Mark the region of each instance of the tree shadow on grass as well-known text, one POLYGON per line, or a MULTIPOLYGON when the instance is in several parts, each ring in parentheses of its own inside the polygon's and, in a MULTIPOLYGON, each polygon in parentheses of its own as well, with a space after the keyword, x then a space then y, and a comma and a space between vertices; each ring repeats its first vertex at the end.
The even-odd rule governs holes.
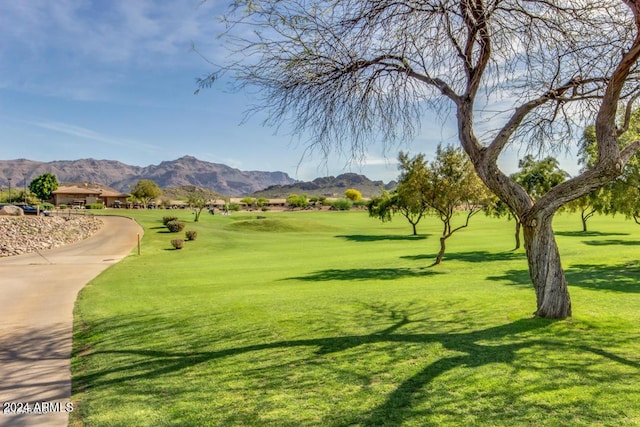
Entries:
POLYGON ((428 238, 431 234, 421 234, 417 235, 336 235, 335 237, 357 242, 364 242, 387 241, 403 241, 424 240, 428 238))
POLYGON ((617 236, 621 236, 630 235, 630 233, 610 232, 586 231, 588 232, 580 231, 563 231, 559 232, 554 232, 554 234, 558 236, 575 237, 596 237, 617 236))
MULTIPOLYGON (((457 252, 445 253, 443 260, 444 263, 448 260, 456 260, 465 262, 478 263, 485 262, 504 261, 517 260, 521 259, 526 260, 526 254, 523 252, 512 252, 514 251, 504 252, 472 251, 470 252, 457 252)), ((438 254, 423 254, 419 255, 401 256, 402 259, 416 260, 435 259, 438 254)))
POLYGON ((423 277, 430 276, 441 273, 423 268, 367 268, 359 269, 330 269, 317 271, 305 276, 292 277, 281 280, 295 280, 315 282, 318 281, 326 281, 339 280, 343 281, 364 280, 394 280, 409 277, 423 277))
POLYGON ((633 241, 617 239, 610 239, 608 240, 602 240, 584 241, 583 243, 587 245, 594 246, 612 246, 616 245, 625 246, 640 246, 640 241, 633 241))
POLYGON ((628 293, 636 293, 640 292, 640 268, 637 263, 624 264, 611 266, 591 265, 586 264, 574 265, 566 272, 568 282, 570 286, 574 286, 596 290, 603 290, 628 293))
MULTIPOLYGON (((566 269, 565 273, 569 286, 595 290, 602 290, 627 293, 636 293, 640 292, 640 265, 636 262, 613 266, 607 265, 581 264, 574 265, 570 268, 566 269)), ((504 275, 488 277, 489 280, 504 281, 514 285, 523 286, 532 286, 528 270, 507 270, 504 275)))
MULTIPOLYGON (((438 345, 447 350, 416 372, 398 381, 381 403, 365 413, 325 414, 329 425, 399 425, 416 416, 425 417, 424 410, 414 411, 413 407, 429 400, 433 391, 428 387, 434 380, 451 371, 463 368, 476 368, 490 364, 513 364, 522 349, 537 348, 557 350, 577 346, 550 339, 533 339, 531 332, 544 330, 554 322, 538 318, 521 320, 496 326, 464 332, 424 333, 403 332, 404 327, 418 321, 400 310, 390 313, 390 322, 365 334, 260 342, 212 351, 197 351, 187 352, 164 350, 131 349, 124 345, 118 345, 118 341, 130 344, 140 332, 135 327, 135 320, 111 319, 93 327, 99 329, 107 328, 113 331, 127 331, 131 335, 114 341, 110 348, 74 355, 81 359, 106 356, 115 360, 128 360, 125 364, 110 363, 95 364, 91 371, 74 375, 74 390, 97 389, 135 384, 145 380, 155 380, 207 363, 222 363, 222 359, 251 354, 253 360, 266 357, 271 363, 266 367, 251 366, 240 373, 245 379, 251 376, 262 384, 273 376, 282 375, 284 380, 290 380, 291 365, 286 363, 293 354, 276 360, 271 359, 272 350, 301 348, 294 354, 305 354, 306 359, 295 358, 299 370, 304 371, 305 366, 320 364, 332 366, 333 361, 325 355, 346 352, 343 357, 359 357, 353 351, 360 348, 363 353, 392 351, 402 344, 438 345), (268 372, 251 373, 256 368, 268 372), (282 372, 277 371, 278 366, 282 367, 282 372), (120 325, 121 320, 128 326, 120 325)), ((638 369, 638 363, 607 351, 580 343, 580 350, 638 369)), ((274 381, 267 386, 275 390, 283 386, 282 382, 274 381)), ((127 386, 126 393, 133 394, 143 392, 127 386)), ((300 385, 306 392, 314 383, 300 385)), ((553 389, 559 385, 545 382, 545 386, 553 389)), ((527 388, 512 393, 527 394, 527 388)), ((577 372, 584 366, 571 366, 577 372)), ((365 381, 368 375, 359 372, 365 381)), ((339 363, 335 369, 343 369, 339 363)), ((99 336, 104 332, 97 330, 99 336)), ((431 412, 438 411, 436 406, 431 412)), ((225 419, 217 420, 224 423, 225 419)))
MULTIPOLYGON (((115 319, 111 322, 105 320, 93 328, 123 331, 130 331, 131 336, 112 340, 112 348, 93 351, 86 349, 74 349, 74 356, 80 358, 90 358, 102 355, 127 355, 140 356, 139 360, 124 366, 104 365, 90 372, 84 372, 74 376, 74 391, 80 391, 90 388, 94 389, 136 380, 152 379, 219 359, 250 353, 283 348, 310 347, 315 349, 313 354, 321 356, 353 349, 357 347, 381 343, 417 343, 421 344, 438 343, 449 349, 466 353, 466 357, 450 359, 449 363, 432 365, 426 370, 430 375, 421 374, 417 377, 422 385, 440 374, 461 364, 471 364, 476 365, 511 359, 516 349, 533 344, 530 340, 513 344, 495 345, 495 341, 510 337, 517 339, 518 334, 525 334, 533 330, 547 327, 554 322, 544 319, 523 319, 510 323, 469 332, 455 333, 402 333, 401 329, 411 323, 418 322, 399 312, 391 312, 390 317, 394 322, 384 327, 367 334, 305 339, 283 340, 202 352, 187 352, 139 349, 121 349, 135 341, 139 333, 151 333, 148 319, 141 321, 142 330, 138 330, 134 319, 115 319), (493 341, 492 345, 486 345, 486 341, 493 341)), ((399 386, 404 396, 408 393, 404 389, 417 387, 416 377, 399 386)), ((83 332, 76 331, 75 340, 83 340, 83 336, 88 336, 92 334, 91 328, 85 328, 83 332)), ((400 399, 401 406, 409 403, 410 399, 400 399)), ((166 322, 156 326, 161 329, 168 327, 166 322)), ((95 335, 102 336, 103 332, 93 331, 95 335)), ((389 398, 397 403, 399 399, 389 398)))
POLYGON ((507 270, 503 275, 495 276, 488 276, 486 280, 499 281, 506 281, 509 285, 526 286, 532 286, 530 277, 528 269, 513 269, 511 270, 507 270))

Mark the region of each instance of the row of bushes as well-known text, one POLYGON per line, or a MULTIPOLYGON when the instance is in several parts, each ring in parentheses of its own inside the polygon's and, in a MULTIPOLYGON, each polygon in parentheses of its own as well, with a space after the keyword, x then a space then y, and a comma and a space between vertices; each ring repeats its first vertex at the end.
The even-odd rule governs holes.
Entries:
MULTIPOLYGON (((174 239, 170 241, 172 245, 175 249, 182 249, 184 246, 185 240, 183 239, 174 239)), ((197 232, 193 230, 189 230, 185 232, 185 236, 187 241, 193 241, 197 239, 197 232)))
MULTIPOLYGON (((168 228, 170 232, 180 232, 185 228, 186 224, 183 222, 178 220, 177 216, 164 216, 162 220, 163 224, 168 228)), ((175 249, 182 249, 184 246, 185 239, 174 239, 170 241, 172 245, 175 249)), ((187 241, 192 241, 197 239, 197 232, 193 230, 187 230, 185 233, 185 237, 187 241)))

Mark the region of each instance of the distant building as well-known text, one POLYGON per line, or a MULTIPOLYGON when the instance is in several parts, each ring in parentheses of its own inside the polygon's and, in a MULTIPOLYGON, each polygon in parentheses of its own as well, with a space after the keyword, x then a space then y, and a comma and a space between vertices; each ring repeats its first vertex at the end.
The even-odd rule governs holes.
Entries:
POLYGON ((57 206, 64 205, 81 207, 90 204, 102 203, 106 207, 125 207, 127 203, 127 199, 130 195, 118 191, 114 189, 102 186, 92 186, 90 183, 83 186, 79 185, 61 186, 53 192, 53 204, 57 206))

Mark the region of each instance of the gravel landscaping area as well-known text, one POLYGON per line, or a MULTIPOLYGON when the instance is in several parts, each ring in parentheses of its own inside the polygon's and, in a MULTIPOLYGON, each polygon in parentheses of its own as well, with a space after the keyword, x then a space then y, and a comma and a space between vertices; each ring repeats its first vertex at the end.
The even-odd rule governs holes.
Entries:
POLYGON ((100 219, 93 216, 73 216, 69 217, 55 216, 48 217, 34 216, 23 216, 19 217, 5 216, 0 216, 0 257, 12 256, 61 246, 82 240, 92 235, 102 227, 103 223, 100 219))

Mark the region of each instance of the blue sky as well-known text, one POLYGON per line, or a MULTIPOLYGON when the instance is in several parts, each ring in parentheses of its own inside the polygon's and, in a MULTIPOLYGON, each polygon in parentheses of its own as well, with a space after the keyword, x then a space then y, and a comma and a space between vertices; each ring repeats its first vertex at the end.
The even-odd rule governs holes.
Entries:
MULTIPOLYGON (((330 157, 325 163, 320 155, 303 157, 305 146, 286 134, 261 125, 263 117, 255 116, 243 123, 244 113, 252 101, 249 93, 230 92, 223 83, 194 95, 195 79, 212 71, 211 65, 191 49, 193 43, 203 56, 215 62, 226 53, 217 36, 222 29, 216 17, 226 10, 228 0, 26 0, 0 1, 0 160, 24 158, 38 161, 71 160, 86 158, 117 160, 127 164, 144 166, 191 155, 206 161, 221 163, 244 170, 284 171, 294 178, 304 180, 347 172, 363 173, 370 178, 388 181, 397 177, 396 151, 390 150, 385 157, 382 149, 374 144, 369 155, 362 164, 349 165, 346 158, 330 157)), ((443 125, 426 116, 419 136, 402 148, 413 153, 422 152, 432 155, 438 143, 457 144, 452 124, 443 125)), ((519 152, 508 152, 502 161, 507 172, 515 171, 519 152)), ((577 168, 572 160, 560 157, 563 167, 572 174, 577 168)))

